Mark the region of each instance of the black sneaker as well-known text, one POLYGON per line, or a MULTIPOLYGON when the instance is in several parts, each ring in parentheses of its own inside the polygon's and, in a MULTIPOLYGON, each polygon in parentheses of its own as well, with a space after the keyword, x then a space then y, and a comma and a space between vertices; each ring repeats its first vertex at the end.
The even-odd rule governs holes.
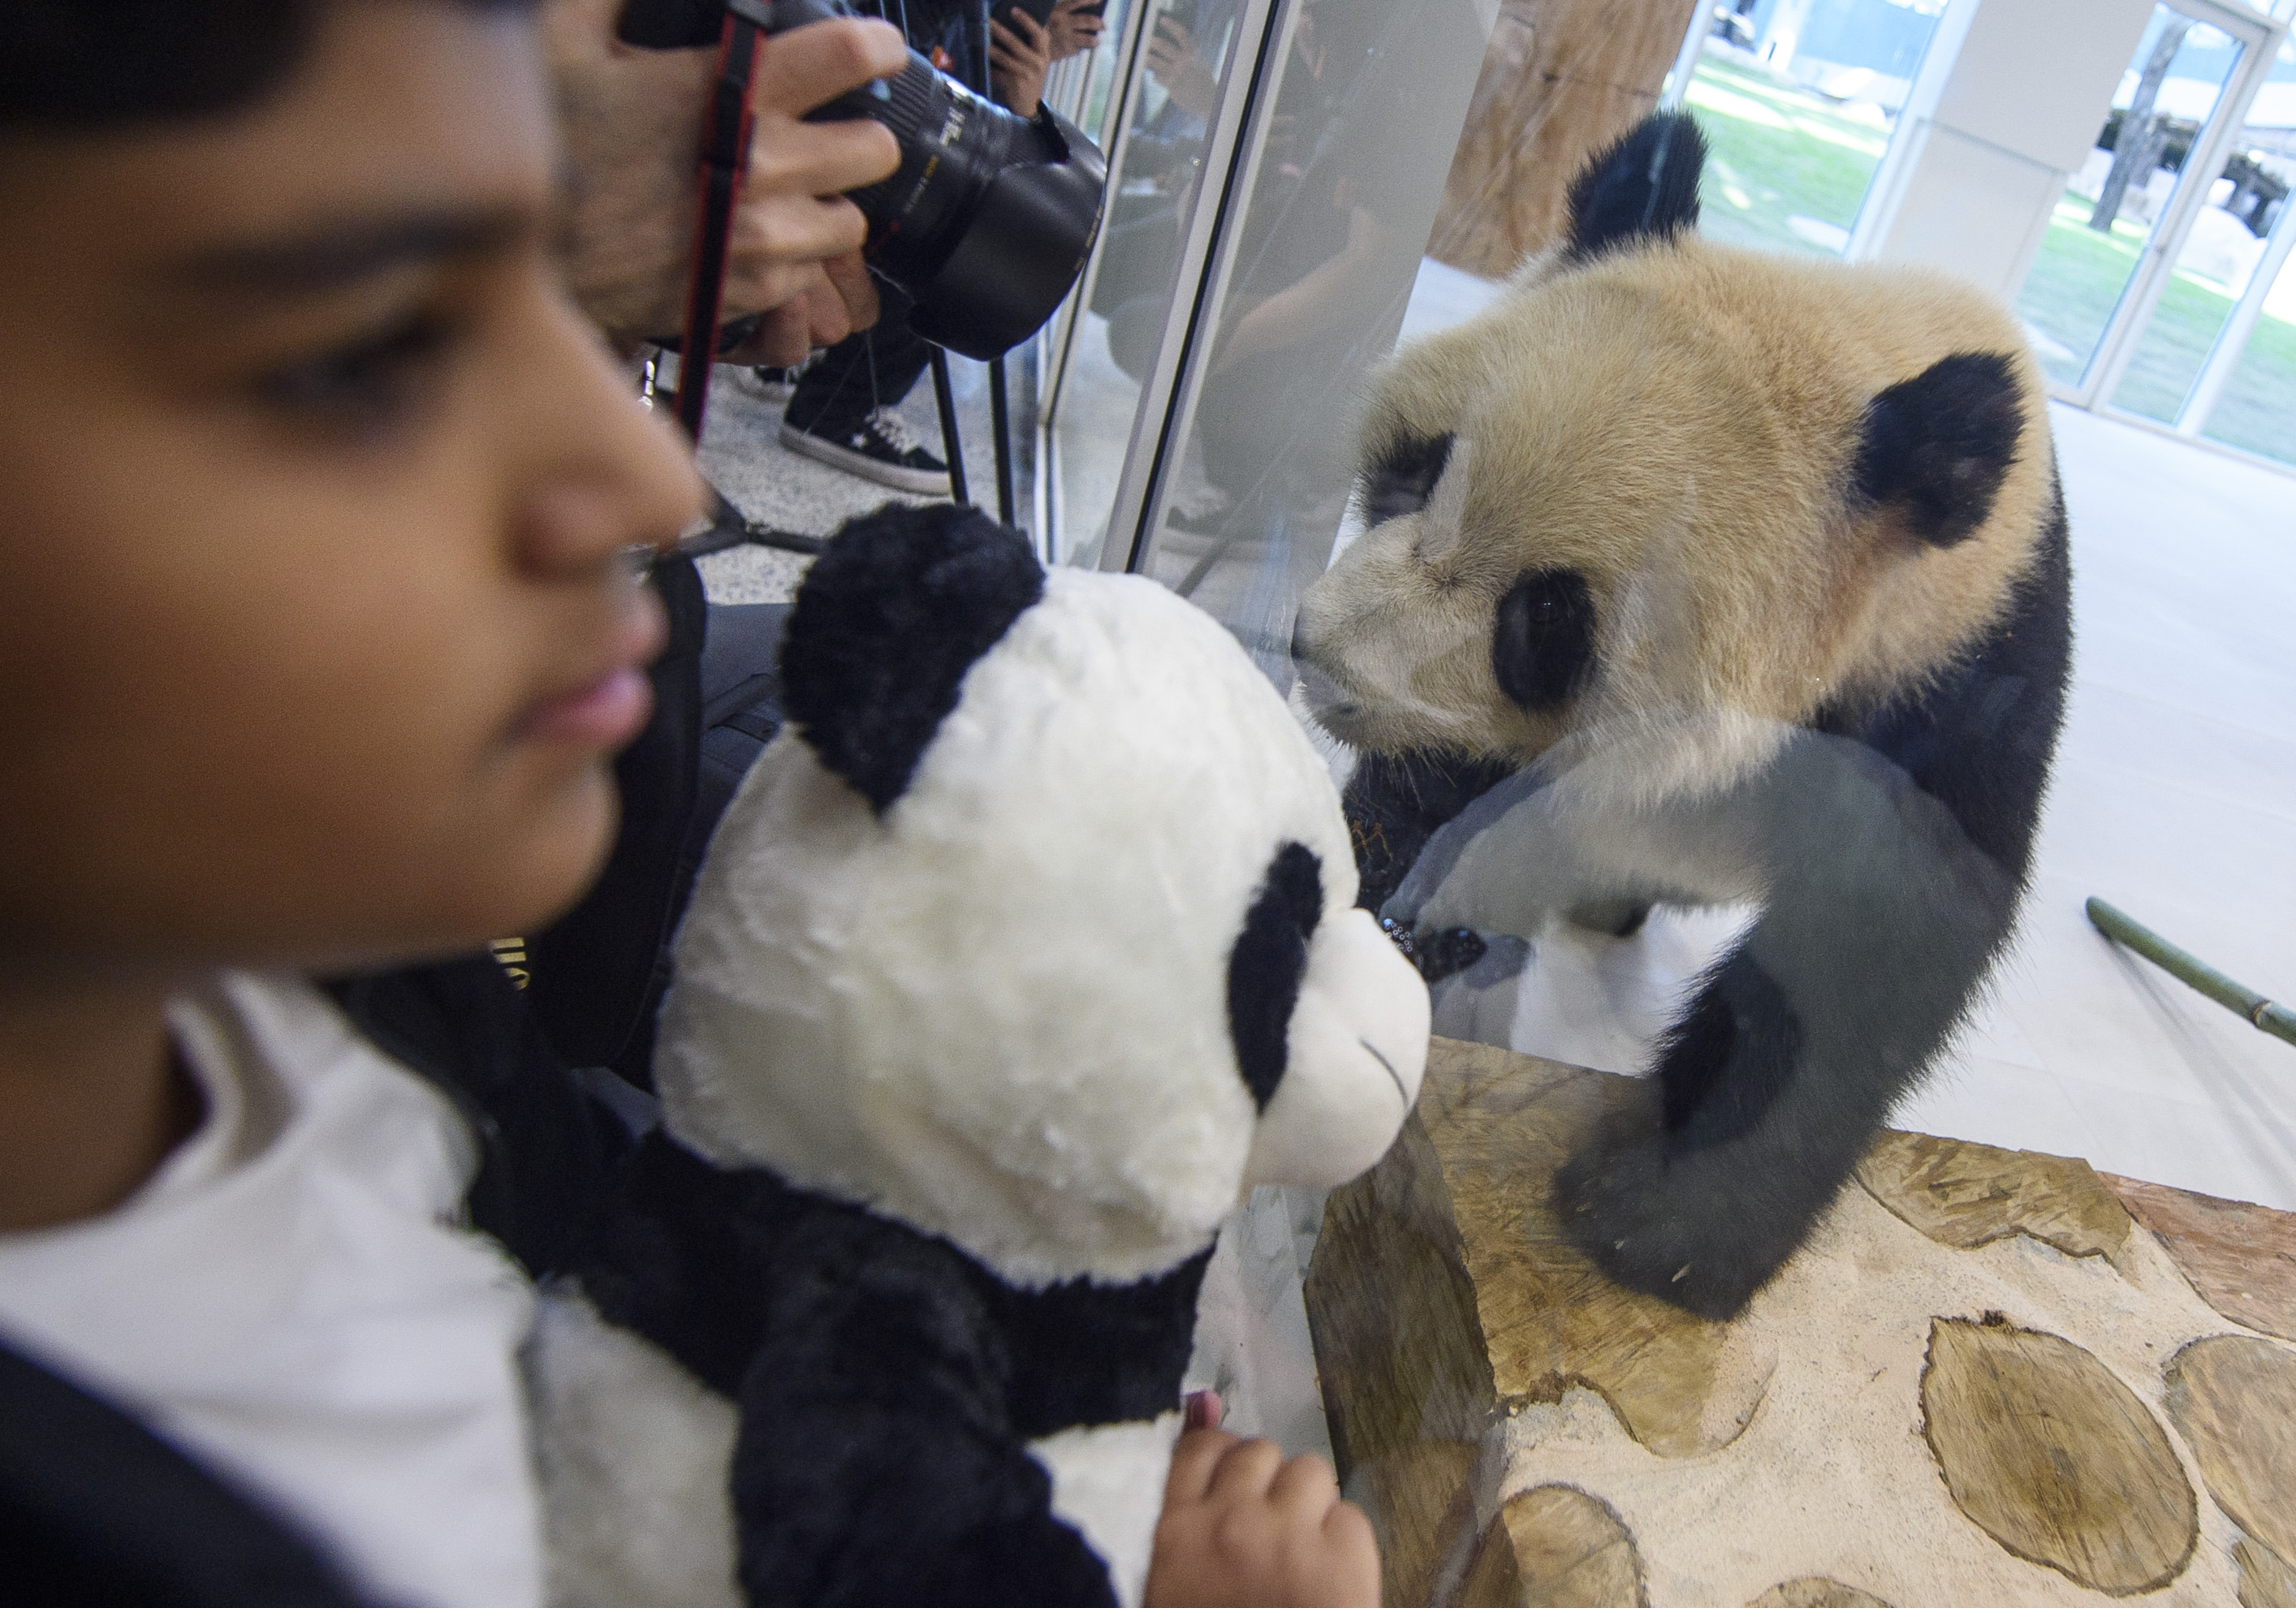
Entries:
POLYGON ((793 396, 797 381, 803 371, 803 367, 775 367, 758 365, 752 371, 763 400, 774 406, 784 406, 793 396))
POLYGON ((817 434, 783 421, 777 438, 783 447, 846 472, 897 489, 928 495, 946 495, 951 490, 947 464, 925 449, 891 407, 881 406, 870 413, 853 433, 839 438, 817 434))

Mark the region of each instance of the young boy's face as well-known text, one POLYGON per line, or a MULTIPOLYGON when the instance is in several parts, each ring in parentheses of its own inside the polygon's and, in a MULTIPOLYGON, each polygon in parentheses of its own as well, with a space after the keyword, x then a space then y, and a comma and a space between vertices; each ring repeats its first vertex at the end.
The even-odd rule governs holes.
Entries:
POLYGON ((675 439, 646 415, 555 284, 551 258, 554 150, 546 87, 525 21, 430 0, 349 0, 325 8, 311 51, 268 96, 221 117, 94 135, 0 134, 0 350, 9 379, 0 394, 0 965, 175 969, 224 963, 353 965, 465 946, 541 922, 578 897, 609 842, 616 807, 607 762, 646 713, 641 667, 657 649, 660 625, 616 554, 671 538, 693 513, 697 486, 675 439))

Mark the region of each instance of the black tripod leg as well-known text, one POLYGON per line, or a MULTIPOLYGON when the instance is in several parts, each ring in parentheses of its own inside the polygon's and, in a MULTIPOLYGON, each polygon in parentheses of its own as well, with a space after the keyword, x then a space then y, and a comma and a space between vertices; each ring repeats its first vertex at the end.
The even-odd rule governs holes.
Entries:
POLYGON ((1001 355, 988 362, 998 518, 1007 527, 1014 526, 1014 486, 1004 357, 1001 355))
POLYGON ((962 506, 970 502, 964 467, 961 444, 947 355, 944 349, 935 345, 931 349, 930 362, 953 501, 962 506))

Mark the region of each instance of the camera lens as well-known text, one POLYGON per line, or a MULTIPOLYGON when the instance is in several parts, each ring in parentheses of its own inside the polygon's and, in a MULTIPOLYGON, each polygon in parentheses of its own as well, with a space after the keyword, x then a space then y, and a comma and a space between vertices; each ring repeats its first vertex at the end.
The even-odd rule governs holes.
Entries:
POLYGON ((1046 108, 1030 120, 985 100, 942 74, 913 52, 902 73, 811 113, 819 120, 867 117, 886 126, 900 144, 901 164, 892 177, 849 193, 870 224, 865 253, 878 273, 909 293, 917 304, 911 323, 920 334, 964 355, 981 358, 998 356, 1040 328, 1074 283, 1097 230, 1104 186, 1105 161, 1087 139, 1046 108))
MULTIPOLYGON (((1100 225, 1106 172, 1104 156, 1078 129, 1045 106, 1030 119, 993 103, 939 72, 913 48, 901 73, 847 94, 808 114, 816 122, 865 119, 884 124, 899 143, 901 163, 893 176, 850 193, 869 224, 865 253, 877 275, 911 296, 915 332, 961 355, 984 359, 1002 355, 1041 327, 1076 282, 1100 225)), ((617 28, 625 43, 655 48, 691 47, 716 41, 729 7, 774 35, 832 17, 857 14, 838 0, 627 0, 617 28)))

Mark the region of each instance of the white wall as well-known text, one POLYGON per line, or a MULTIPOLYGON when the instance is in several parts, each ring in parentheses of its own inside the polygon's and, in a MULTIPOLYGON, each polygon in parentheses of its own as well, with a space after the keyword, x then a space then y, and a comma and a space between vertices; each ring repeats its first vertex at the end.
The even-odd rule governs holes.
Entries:
POLYGON ((1899 147, 1877 179, 1876 193, 1853 242, 1852 256, 1945 267, 2013 299, 2033 258, 2066 179, 2085 160, 2152 11, 2152 0, 1964 0, 1946 21, 1905 111, 1899 147), (1955 50, 1953 34, 1967 28, 1955 50))

